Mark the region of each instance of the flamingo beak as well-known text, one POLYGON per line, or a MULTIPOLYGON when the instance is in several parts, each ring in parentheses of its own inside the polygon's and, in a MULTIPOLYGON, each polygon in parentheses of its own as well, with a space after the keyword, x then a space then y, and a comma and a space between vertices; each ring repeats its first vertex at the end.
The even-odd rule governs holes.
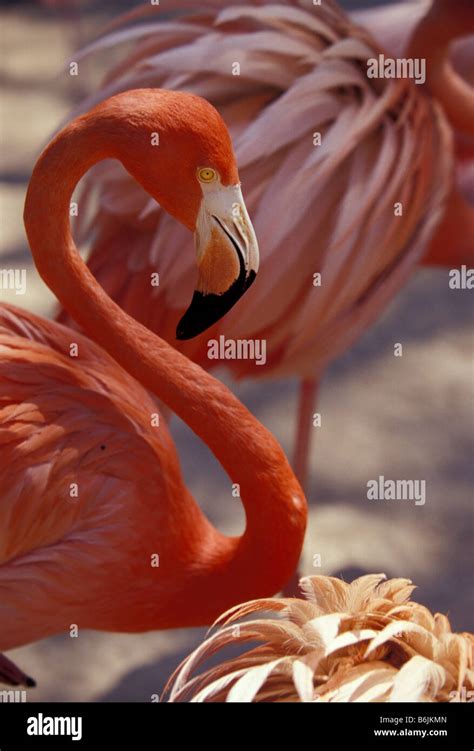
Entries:
POLYGON ((194 337, 203 332, 227 313, 250 287, 256 276, 259 264, 259 253, 257 239, 242 196, 240 184, 205 192, 196 223, 195 240, 198 271, 198 282, 190 305, 177 327, 176 336, 178 340, 186 340, 194 337))

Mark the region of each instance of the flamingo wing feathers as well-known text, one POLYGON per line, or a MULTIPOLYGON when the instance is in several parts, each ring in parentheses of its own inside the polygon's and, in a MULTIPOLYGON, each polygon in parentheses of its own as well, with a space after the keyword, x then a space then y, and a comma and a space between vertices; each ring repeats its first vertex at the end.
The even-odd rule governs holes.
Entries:
POLYGON ((169 498, 185 496, 176 452, 165 423, 153 428, 150 417, 158 412, 156 405, 143 388, 98 347, 78 333, 9 306, 0 306, 0 519, 0 650, 67 627, 79 617, 83 625, 120 628, 121 611, 126 598, 132 611, 132 592, 138 599, 141 579, 145 588, 150 582, 150 555, 167 546, 160 538, 165 535, 172 541, 178 529, 174 527, 169 498), (78 346, 78 358, 69 356, 71 344, 78 346))

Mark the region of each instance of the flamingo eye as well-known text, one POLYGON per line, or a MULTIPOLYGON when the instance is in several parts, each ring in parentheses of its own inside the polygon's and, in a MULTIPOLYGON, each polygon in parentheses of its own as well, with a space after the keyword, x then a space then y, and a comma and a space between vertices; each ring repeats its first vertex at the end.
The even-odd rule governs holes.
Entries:
POLYGON ((215 180, 217 176, 217 174, 215 170, 211 168, 199 168, 198 171, 198 178, 201 182, 205 183, 209 183, 215 180))

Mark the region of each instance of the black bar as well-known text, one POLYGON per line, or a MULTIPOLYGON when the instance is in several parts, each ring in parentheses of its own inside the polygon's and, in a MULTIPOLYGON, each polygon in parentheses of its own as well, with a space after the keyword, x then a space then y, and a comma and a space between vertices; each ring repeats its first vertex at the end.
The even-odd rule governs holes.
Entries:
POLYGON ((29 702, 0 704, 0 751, 27 751, 31 749, 91 749, 110 748, 140 750, 181 747, 188 731, 195 743, 225 749, 225 745, 254 746, 260 732, 267 748, 273 734, 281 742, 281 732, 288 731, 296 744, 302 743, 311 749, 358 748, 443 749, 461 751, 473 749, 473 708, 466 703, 436 704, 338 704, 314 703, 310 705, 263 705, 247 708, 233 704, 225 707, 172 705, 165 703, 68 703, 58 704, 29 702), (29 735, 26 729, 37 730, 69 731, 72 735, 29 735), (242 724, 247 716, 251 724, 242 724), (55 718, 65 718, 55 725, 55 718), (223 717, 226 725, 220 725, 223 717))

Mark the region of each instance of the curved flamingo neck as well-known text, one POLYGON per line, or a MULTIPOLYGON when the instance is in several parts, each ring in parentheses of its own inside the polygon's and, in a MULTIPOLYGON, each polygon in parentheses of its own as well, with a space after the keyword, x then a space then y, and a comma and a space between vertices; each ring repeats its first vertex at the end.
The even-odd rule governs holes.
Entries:
POLYGON ((307 510, 303 493, 278 443, 226 387, 127 314, 105 293, 82 260, 71 236, 69 210, 73 190, 84 173, 99 160, 113 156, 128 165, 131 156, 120 153, 124 147, 123 136, 114 137, 126 123, 111 119, 111 113, 102 107, 105 117, 80 117, 64 129, 43 152, 32 174, 25 203, 24 221, 35 263, 42 278, 81 327, 148 390, 154 393, 190 427, 210 448, 234 484, 238 482, 246 516, 246 530, 241 538, 226 538, 203 521, 203 561, 196 561, 195 572, 189 584, 194 600, 201 603, 195 613, 189 612, 189 605, 183 597, 183 612, 175 625, 206 623, 224 609, 242 600, 274 593, 290 578, 297 564, 304 536, 307 510))
POLYGON ((454 39, 474 33, 474 7, 471 0, 434 0, 432 6, 416 27, 409 44, 407 54, 412 57, 426 58, 427 84, 430 91, 440 102, 449 120, 454 127, 464 133, 474 136, 474 93, 470 85, 457 74, 449 59, 449 46, 454 39))

